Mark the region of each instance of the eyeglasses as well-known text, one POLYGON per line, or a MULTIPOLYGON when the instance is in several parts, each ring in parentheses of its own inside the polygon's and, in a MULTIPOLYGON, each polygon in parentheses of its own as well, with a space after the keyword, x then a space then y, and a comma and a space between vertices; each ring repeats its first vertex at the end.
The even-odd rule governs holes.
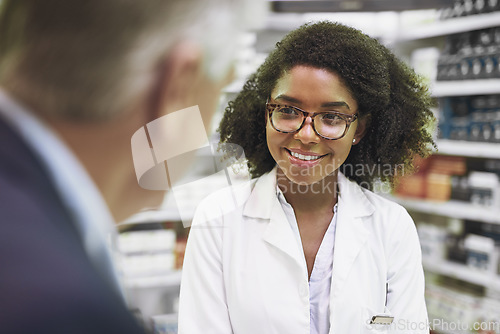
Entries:
POLYGON ((303 126, 307 117, 311 117, 313 129, 317 135, 325 139, 334 140, 342 138, 347 132, 351 123, 355 121, 358 117, 358 113, 351 115, 334 111, 330 111, 313 114, 293 106, 268 103, 266 103, 266 108, 269 114, 271 124, 276 131, 284 133, 294 133, 299 131, 303 126))

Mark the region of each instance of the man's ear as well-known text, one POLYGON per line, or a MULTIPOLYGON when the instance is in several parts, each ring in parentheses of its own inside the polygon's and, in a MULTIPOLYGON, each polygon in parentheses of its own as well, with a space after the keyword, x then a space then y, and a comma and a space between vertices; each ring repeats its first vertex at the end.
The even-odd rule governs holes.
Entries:
POLYGON ((371 119, 371 115, 365 115, 363 116, 358 118, 358 122, 356 130, 356 131, 354 135, 355 142, 354 140, 353 145, 355 145, 359 143, 366 133, 369 127, 370 127, 371 119))
POLYGON ((147 102, 149 113, 148 117, 151 121, 174 111, 190 107, 197 89, 193 89, 198 85, 203 72, 203 54, 200 46, 190 41, 184 41, 175 44, 166 57, 162 60, 158 66, 157 74, 150 91, 149 97, 147 102))

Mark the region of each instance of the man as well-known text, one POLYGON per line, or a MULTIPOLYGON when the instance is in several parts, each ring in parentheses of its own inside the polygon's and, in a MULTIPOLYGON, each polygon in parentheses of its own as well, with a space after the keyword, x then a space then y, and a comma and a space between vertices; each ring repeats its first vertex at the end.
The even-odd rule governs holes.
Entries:
MULTIPOLYGON (((0 23, 0 197, 0 333, 142 333, 142 328, 129 313, 123 299, 111 260, 115 222, 119 222, 144 207, 156 206, 162 201, 164 192, 143 190, 138 184, 131 155, 130 141, 135 131, 155 119, 193 105, 198 105, 205 125, 210 122, 221 89, 231 77, 229 47, 234 41, 235 22, 242 21, 232 15, 243 4, 228 0, 149 0, 143 1, 121 0, 3 0, 0 23)), ((187 138, 169 138, 167 129, 166 139, 180 141, 187 138)))

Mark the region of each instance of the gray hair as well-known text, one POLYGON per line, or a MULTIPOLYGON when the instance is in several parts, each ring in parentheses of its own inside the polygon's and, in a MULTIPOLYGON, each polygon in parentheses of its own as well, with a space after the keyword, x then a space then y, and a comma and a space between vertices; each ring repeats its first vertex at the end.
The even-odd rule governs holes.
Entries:
POLYGON ((0 83, 15 94, 22 91, 25 99, 36 104, 47 115, 69 119, 90 121, 110 118, 124 111, 151 87, 161 61, 167 56, 172 46, 181 39, 187 38, 200 42, 207 53, 206 72, 214 78, 222 76, 228 68, 231 39, 236 37, 230 33, 238 29, 231 29, 241 18, 235 19, 234 11, 245 11, 244 6, 249 0, 77 0, 4 0, 0 20, 0 83))

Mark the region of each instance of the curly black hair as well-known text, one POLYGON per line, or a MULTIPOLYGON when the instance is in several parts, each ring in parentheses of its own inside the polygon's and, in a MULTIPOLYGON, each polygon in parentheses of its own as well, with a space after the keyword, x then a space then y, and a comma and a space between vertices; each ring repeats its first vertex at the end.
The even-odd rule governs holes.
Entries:
POLYGON ((268 150, 266 138, 265 105, 277 81, 289 70, 295 66, 302 65, 328 70, 339 75, 358 104, 360 117, 368 116, 370 120, 366 134, 358 145, 353 146, 349 155, 340 170, 346 177, 369 189, 377 179, 390 183, 393 187, 397 176, 413 170, 413 160, 416 155, 427 157, 436 146, 428 127, 434 123, 435 119, 431 110, 434 102, 422 80, 412 69, 399 59, 387 48, 374 39, 353 28, 341 24, 325 21, 317 23, 304 25, 286 35, 276 46, 256 72, 248 79, 239 95, 228 103, 218 130, 221 137, 221 143, 230 143, 240 145, 244 151, 251 176, 257 177, 271 170, 276 164, 268 150))

